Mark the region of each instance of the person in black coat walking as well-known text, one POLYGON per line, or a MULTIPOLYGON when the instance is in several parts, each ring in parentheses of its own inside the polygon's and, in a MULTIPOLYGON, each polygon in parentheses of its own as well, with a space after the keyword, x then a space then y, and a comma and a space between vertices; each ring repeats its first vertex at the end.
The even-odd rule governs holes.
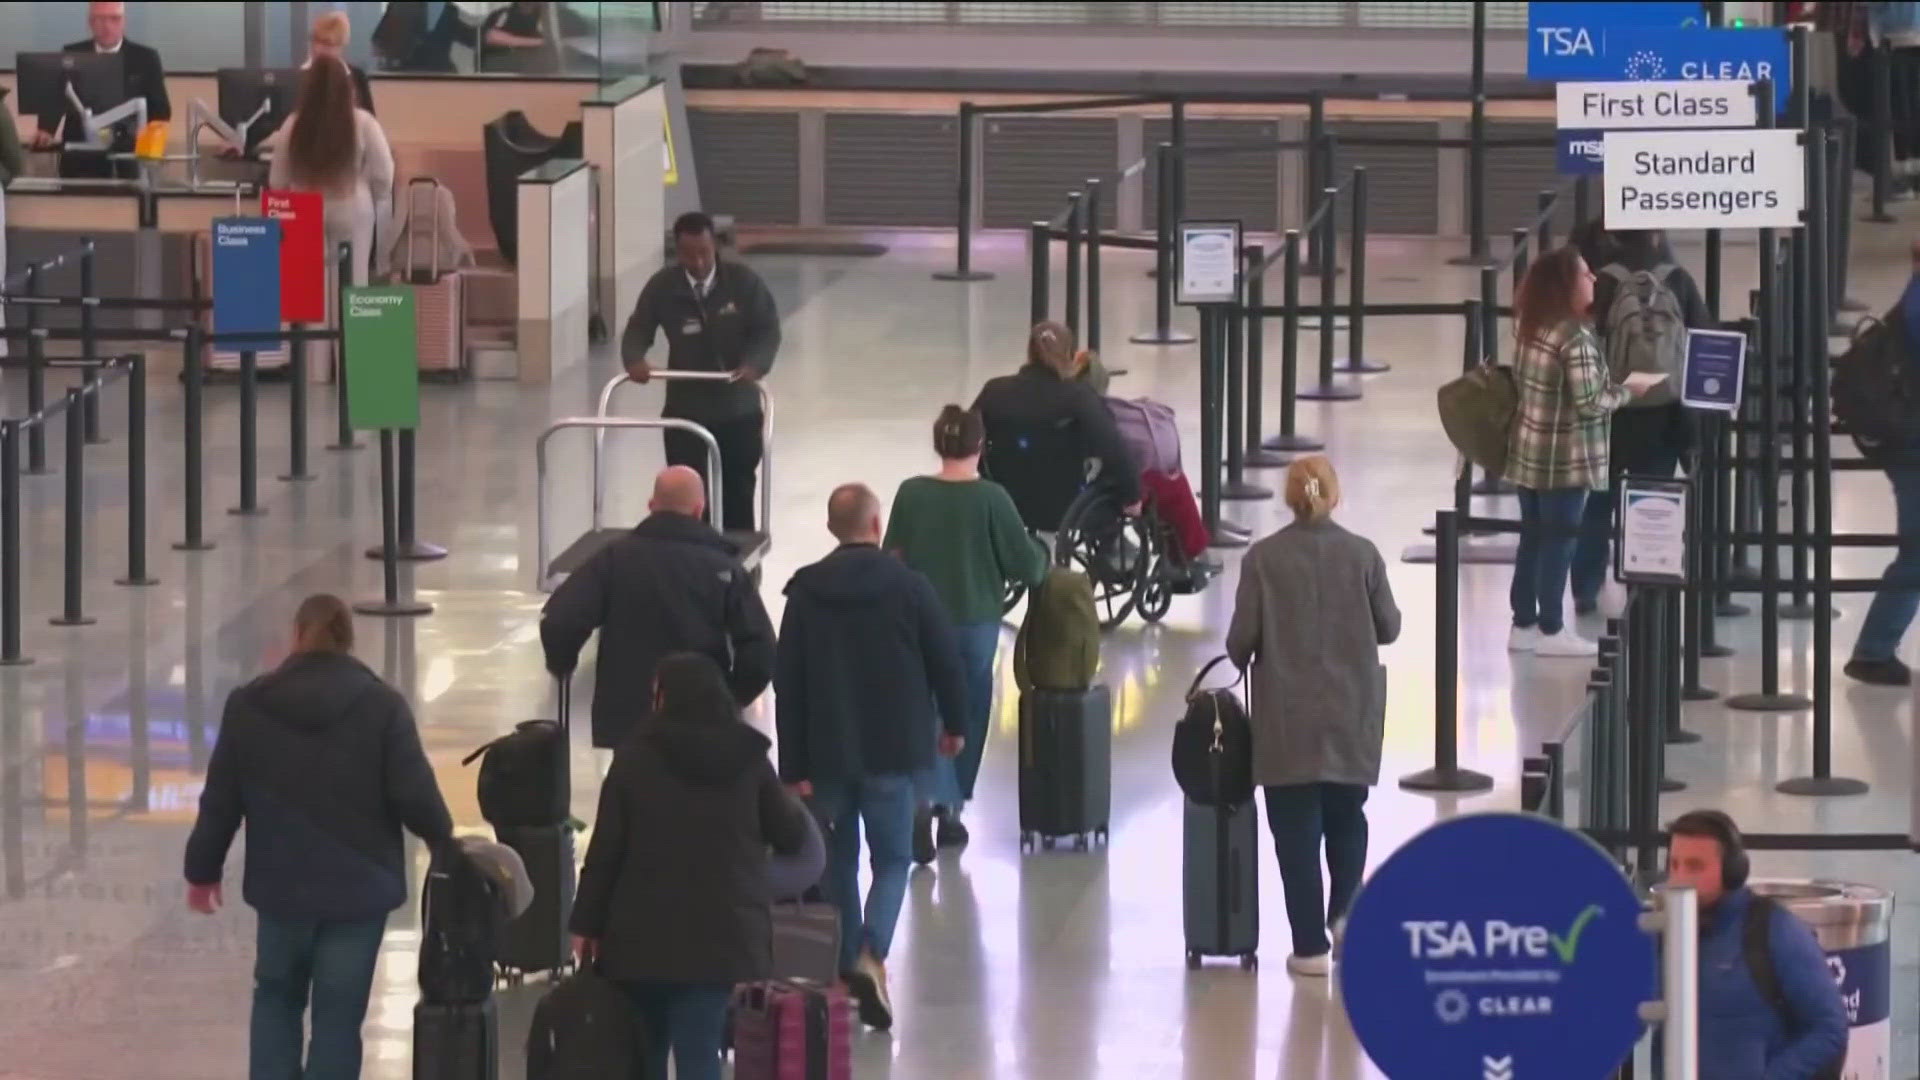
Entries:
POLYGON ((842 914, 841 969, 868 1025, 885 1030, 893 1022, 884 966, 911 870, 911 835, 917 801, 915 777, 934 761, 936 708, 941 729, 938 751, 951 758, 964 746, 966 688, 964 672, 949 617, 928 579, 879 547, 883 534, 879 499, 863 484, 837 487, 829 499, 829 528, 841 545, 825 559, 801 569, 788 581, 776 686, 776 709, 781 778, 813 801, 813 809, 829 827, 827 888, 842 914), (872 851, 873 882, 863 910, 857 889, 862 824, 872 851))
POLYGON ((806 809, 783 788, 767 756, 768 738, 742 721, 722 669, 708 656, 680 652, 660 660, 654 677, 654 713, 622 743, 603 788, 570 922, 576 955, 627 988, 651 1033, 652 1075, 665 1076, 668 1047, 681 1080, 718 1080, 727 1004, 734 984, 768 979, 772 969, 772 942, 768 849, 785 856, 800 853, 810 830, 806 809))
POLYGON ((360 1035, 388 913, 405 903, 407 887, 402 828, 435 846, 451 842, 453 827, 405 698, 351 656, 353 632, 349 611, 338 597, 317 594, 303 602, 296 615, 294 653, 275 670, 235 690, 228 699, 184 860, 190 908, 211 915, 224 901, 221 882, 226 854, 243 820, 247 828, 243 896, 259 915, 250 1055, 252 1076, 358 1077, 362 1052, 360 1035), (311 1042, 302 1071, 302 1027, 311 1001, 311 1042))
POLYGON ((775 642, 772 623, 750 577, 728 541, 701 520, 707 506, 700 476, 684 466, 671 466, 658 475, 647 517, 629 534, 597 552, 556 590, 544 609, 541 630, 549 670, 561 679, 571 676, 585 642, 597 628, 602 635, 592 712, 593 746, 609 751, 620 745, 629 729, 650 717, 655 664, 669 653, 688 651, 712 657, 725 673, 739 705, 745 708, 767 687, 773 673, 775 642))

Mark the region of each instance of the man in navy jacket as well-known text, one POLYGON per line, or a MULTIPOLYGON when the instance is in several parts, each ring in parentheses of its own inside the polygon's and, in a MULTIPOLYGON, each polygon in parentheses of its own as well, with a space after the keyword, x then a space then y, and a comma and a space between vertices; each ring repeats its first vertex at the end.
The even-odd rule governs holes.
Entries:
POLYGON ((1749 865, 1738 828, 1726 814, 1716 811, 1695 811, 1682 815, 1669 826, 1669 881, 1696 889, 1701 910, 1701 939, 1699 945, 1699 1080, 1817 1080, 1836 1075, 1847 1050, 1849 1019, 1825 957, 1810 928, 1790 912, 1746 887, 1749 865), (1766 920, 1763 948, 1757 924, 1749 920, 1766 920), (1758 967, 1770 965, 1771 979, 1758 967), (1749 946, 1749 927, 1756 937, 1749 946))

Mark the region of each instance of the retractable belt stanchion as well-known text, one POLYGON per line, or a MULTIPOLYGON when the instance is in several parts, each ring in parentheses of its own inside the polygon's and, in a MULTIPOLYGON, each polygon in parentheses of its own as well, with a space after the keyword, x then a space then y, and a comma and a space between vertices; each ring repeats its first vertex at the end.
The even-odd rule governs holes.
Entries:
POLYGON ((1101 317, 1102 257, 1101 222, 1102 182, 1099 178, 1088 178, 1084 186, 1083 215, 1085 226, 1083 255, 1084 263, 1084 329, 1081 340, 1084 347, 1096 353, 1100 351, 1102 343, 1101 317))
POLYGON ((1155 149, 1156 206, 1155 295, 1155 320, 1153 329, 1131 335, 1130 342, 1137 344, 1164 345, 1182 345, 1194 342, 1193 336, 1171 329, 1174 282, 1174 234, 1177 227, 1177 212, 1174 202, 1176 178, 1174 145, 1163 141, 1155 149))
POLYGON ((16 420, 0 420, 0 666, 19 666, 32 663, 22 652, 21 546, 22 486, 21 426, 16 420))
POLYGON ((1264 245, 1253 245, 1248 248, 1247 271, 1244 287, 1246 318, 1246 391, 1242 462, 1245 468, 1282 468, 1290 462, 1290 456, 1263 447, 1265 379, 1265 311, 1264 278, 1268 265, 1264 245))
POLYGON ((1406 790, 1439 793, 1469 793, 1489 791, 1493 785, 1492 777, 1458 766, 1459 572, 1460 521, 1455 511, 1443 510, 1437 514, 1435 532, 1436 553, 1435 700, 1435 750, 1433 767, 1401 778, 1398 785, 1406 790))
POLYGON ((262 516, 266 511, 257 504, 257 452, 258 386, 257 355, 253 346, 243 346, 240 351, 239 482, 239 504, 229 510, 230 514, 241 516, 262 516))
MULTIPOLYGON (((46 373, 45 334, 38 332, 39 312, 38 305, 28 305, 25 309, 26 328, 31 332, 27 340, 28 369, 27 374, 27 406, 30 414, 39 415, 46 409, 46 373)), ((26 471, 28 475, 49 475, 44 425, 34 424, 27 429, 27 460, 26 471)), ((39 294, 40 265, 27 267, 23 275, 25 296, 33 297, 39 294)))
POLYGON ((84 555, 85 491, 84 481, 85 455, 85 400, 89 391, 81 387, 66 390, 64 423, 65 443, 64 479, 65 495, 63 536, 63 609, 61 614, 48 620, 52 626, 70 627, 92 625, 96 620, 83 614, 82 580, 84 555))
POLYGON ((1064 281, 1064 323, 1074 341, 1081 341, 1081 265, 1084 194, 1081 190, 1068 192, 1068 203, 1064 249, 1065 266, 1064 281))
POLYGON ((336 442, 326 448, 333 451, 349 451, 361 449, 365 445, 356 441, 349 417, 344 337, 345 331, 346 291, 353 281, 350 245, 343 243, 338 247, 335 274, 336 287, 335 320, 341 337, 336 340, 335 365, 336 411, 336 442))
POLYGON ((209 551, 216 546, 203 536, 204 460, 204 375, 203 334, 198 325, 191 323, 184 330, 183 346, 184 422, 183 426, 184 488, 182 506, 184 517, 184 538, 173 546, 179 551, 209 551))
MULTIPOLYGON (((1488 357, 1497 357, 1499 337, 1498 268, 1491 264, 1480 266, 1480 295, 1476 310, 1481 321, 1478 339, 1482 350, 1488 357)), ((1481 479, 1472 485, 1471 494, 1485 496, 1513 495, 1515 488, 1503 478, 1483 470, 1481 479)), ((1523 253, 1528 236, 1526 229, 1515 227, 1513 240, 1523 253)), ((1524 259, 1517 259, 1514 282, 1516 295, 1524 269, 1520 264, 1524 259)))
POLYGON ((1220 492, 1222 500, 1249 501, 1273 498, 1272 489, 1246 481, 1244 457, 1247 441, 1244 425, 1247 370, 1247 335, 1256 316, 1251 305, 1246 302, 1251 280, 1258 272, 1263 251, 1257 245, 1243 249, 1240 295, 1222 314, 1226 332, 1224 423, 1226 476, 1220 492))
POLYGON ((1283 294, 1281 388, 1279 435, 1261 443, 1264 449, 1285 454, 1314 452, 1324 449, 1323 441, 1297 434, 1298 343, 1300 325, 1302 236, 1299 230, 1289 230, 1284 234, 1282 255, 1283 277, 1283 294))
POLYGON ((1348 273, 1348 352, 1346 361, 1338 370, 1348 375, 1385 373, 1391 370, 1391 365, 1366 359, 1364 342, 1366 255, 1369 192, 1368 173, 1364 166, 1355 166, 1351 173, 1348 273))
POLYGON ((381 600, 358 602, 353 607, 358 614, 387 617, 405 617, 426 615, 432 612, 432 605, 417 599, 401 598, 397 553, 399 546, 398 512, 396 493, 397 485, 396 438, 392 428, 379 431, 381 504, 383 543, 383 591, 381 600))
POLYGON ((1890 224, 1897 220, 1885 209, 1891 196, 1894 145, 1894 122, 1892 112, 1892 51, 1890 43, 1881 42, 1872 47, 1871 65, 1874 141, 1870 215, 1866 219, 1869 223, 1890 224))
MULTIPOLYGON (((82 356, 89 358, 99 357, 96 321, 96 304, 91 301, 97 298, 95 272, 95 244, 91 238, 82 238, 78 262, 79 290, 82 301, 79 314, 82 356)), ((90 391, 83 400, 85 438, 90 445, 99 445, 108 441, 101 432, 99 395, 90 391)), ((90 367, 83 372, 83 385, 90 390, 98 379, 98 369, 90 367)))
POLYGON ((136 352, 128 355, 127 450, 127 572, 116 584, 135 587, 151 586, 158 583, 147 571, 146 410, 146 362, 144 354, 136 352))
POLYGON ((1320 236, 1317 272, 1320 277, 1320 296, 1317 308, 1319 355, 1317 385, 1295 392, 1298 399, 1331 402, 1353 401, 1362 398, 1357 384, 1337 382, 1335 375, 1335 331, 1337 275, 1334 265, 1337 187, 1327 186, 1321 189, 1322 206, 1316 209, 1320 216, 1316 231, 1320 236))
POLYGON ((1050 303, 1050 223, 1036 220, 1030 227, 1030 309, 1029 326, 1048 320, 1050 303))
POLYGON ((972 101, 962 101, 958 108, 956 141, 958 148, 957 173, 956 260, 954 270, 937 272, 932 276, 938 280, 968 282, 992 279, 992 273, 973 269, 971 263, 971 249, 973 226, 973 186, 975 129, 977 122, 972 101))
POLYGON ((1448 260, 1451 265, 1476 266, 1490 264, 1487 233, 1486 118, 1486 62, 1487 8, 1485 0, 1474 0, 1472 7, 1471 111, 1469 120, 1468 201, 1469 251, 1464 255, 1448 260))
POLYGON ((284 482, 306 482, 317 478, 308 469, 308 389, 309 375, 308 354, 309 338, 298 337, 288 343, 289 351, 288 398, 289 470, 277 478, 284 482))

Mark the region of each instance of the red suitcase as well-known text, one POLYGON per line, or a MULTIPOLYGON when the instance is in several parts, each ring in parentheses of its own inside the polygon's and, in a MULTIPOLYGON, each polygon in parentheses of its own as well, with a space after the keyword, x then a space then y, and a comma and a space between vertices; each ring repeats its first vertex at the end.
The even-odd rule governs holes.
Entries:
POLYGON ((736 992, 733 1007, 734 1080, 852 1080, 852 1006, 843 990, 808 980, 778 980, 741 986, 736 992))

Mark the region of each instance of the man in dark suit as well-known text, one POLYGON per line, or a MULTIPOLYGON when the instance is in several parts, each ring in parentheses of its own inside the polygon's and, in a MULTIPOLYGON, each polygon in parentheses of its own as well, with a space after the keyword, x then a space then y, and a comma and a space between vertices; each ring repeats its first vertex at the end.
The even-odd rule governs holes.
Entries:
MULTIPOLYGON (((69 44, 62 50, 71 53, 120 54, 123 58, 126 92, 130 98, 143 97, 147 104, 147 119, 166 121, 172 117, 161 58, 155 49, 125 39, 125 3, 92 3, 88 5, 89 39, 69 44)), ((117 174, 112 162, 103 154, 91 151, 63 152, 59 171, 63 178, 110 178, 117 174)), ((80 117, 69 109, 65 115, 41 115, 30 145, 39 150, 55 145, 57 133, 65 123, 64 137, 71 142, 84 139, 80 117)), ((111 146, 113 152, 131 152, 137 133, 128 125, 117 125, 111 146)), ((119 170, 119 175, 132 175, 131 167, 119 170)))

